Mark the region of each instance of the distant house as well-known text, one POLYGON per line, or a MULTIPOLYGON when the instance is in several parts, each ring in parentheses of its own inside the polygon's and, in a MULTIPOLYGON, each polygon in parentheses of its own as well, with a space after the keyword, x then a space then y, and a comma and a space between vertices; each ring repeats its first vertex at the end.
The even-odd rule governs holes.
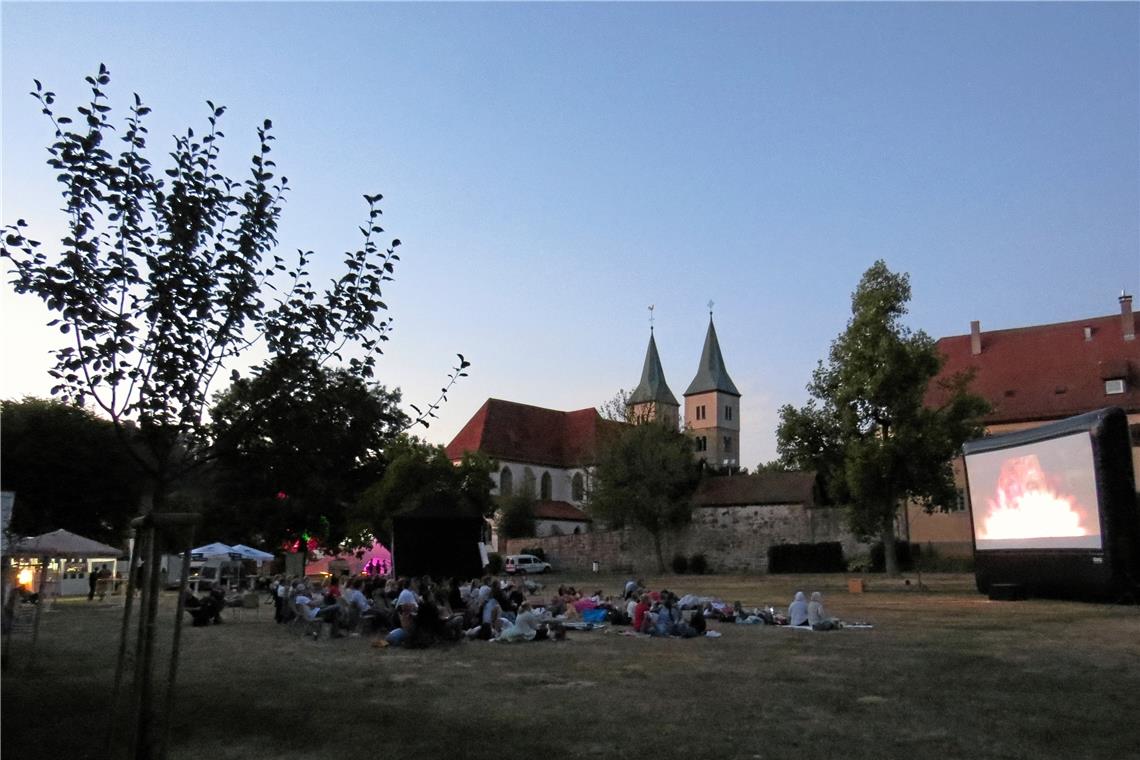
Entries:
MULTIPOLYGON (((971 322, 971 333, 943 338, 936 343, 946 361, 938 380, 946 379, 963 370, 973 370, 975 374, 970 390, 986 399, 993 409, 984 419, 987 434, 1000 434, 1034 427, 1048 422, 1111 406, 1121 407, 1127 413, 1132 434, 1134 474, 1140 473, 1140 343, 1136 339, 1132 296, 1121 295, 1119 314, 1059 323, 983 332, 978 321, 971 322)), ((971 528, 960 461, 955 464, 960 490, 959 501, 949 513, 928 514, 913 504, 906 509, 904 531, 914 543, 932 544, 946 553, 968 553, 971 548, 971 528)), ((926 402, 933 407, 945 402, 948 392, 936 382, 928 390, 926 402)))
POLYGON ((496 485, 493 494, 507 496, 517 493, 530 493, 538 500, 536 529, 544 535, 561 532, 584 532, 590 522, 582 508, 589 496, 592 474, 601 442, 616 432, 624 424, 602 419, 594 407, 567 412, 491 398, 487 400, 447 446, 446 453, 453 462, 458 462, 466 452, 480 452, 498 461, 498 471, 492 475, 496 485))

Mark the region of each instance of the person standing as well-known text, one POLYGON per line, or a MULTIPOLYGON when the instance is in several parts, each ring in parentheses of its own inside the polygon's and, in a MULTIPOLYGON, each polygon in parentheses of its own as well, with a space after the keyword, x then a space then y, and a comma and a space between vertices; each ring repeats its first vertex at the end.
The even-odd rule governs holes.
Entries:
POLYGON ((101 569, 92 567, 88 575, 88 582, 89 588, 88 601, 93 601, 95 594, 99 577, 100 579, 101 569))

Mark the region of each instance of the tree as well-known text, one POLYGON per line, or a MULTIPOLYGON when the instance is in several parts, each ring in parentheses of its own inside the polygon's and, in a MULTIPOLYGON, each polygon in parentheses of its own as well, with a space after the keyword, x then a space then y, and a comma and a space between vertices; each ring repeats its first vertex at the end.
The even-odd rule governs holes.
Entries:
POLYGON ((887 573, 899 575, 895 546, 895 516, 901 504, 912 499, 928 509, 951 506, 956 500, 951 462, 964 441, 981 434, 980 419, 987 409, 986 401, 967 392, 970 375, 957 375, 947 381, 951 399, 940 408, 929 408, 922 402, 929 386, 943 365, 933 340, 922 331, 914 332, 901 323, 911 296, 908 275, 892 273, 880 259, 865 272, 852 296, 852 319, 831 346, 827 363, 820 362, 808 387, 811 398, 803 408, 781 407, 777 438, 781 459, 792 466, 818 471, 828 498, 849 504, 850 527, 862 537, 877 536, 883 542, 887 573))
POLYGON ((631 393, 623 389, 619 389, 611 398, 603 402, 598 408, 599 414, 603 419, 619 422, 631 423, 634 421, 632 411, 628 403, 631 393))
MULTIPOLYGON (((207 128, 176 137, 169 168, 158 172, 147 155, 146 107, 137 94, 119 130, 111 122, 107 94, 110 74, 104 64, 89 78, 91 100, 77 108, 78 120, 55 113, 55 95, 36 81, 32 94, 56 130, 47 161, 63 188, 67 229, 57 248, 45 254, 22 218, 4 227, 1 256, 11 260, 14 290, 42 299, 67 343, 55 351, 52 395, 81 404, 89 400, 110 418, 121 441, 127 442, 126 422, 138 425, 126 448, 148 478, 144 509, 151 525, 166 508, 174 483, 211 458, 210 426, 203 419, 215 377, 258 342, 270 357, 338 365, 357 378, 370 379, 392 321, 382 318, 382 285, 392 279, 400 240, 380 245, 380 194, 364 196, 368 208, 360 247, 343 255, 343 271, 321 290, 311 282, 312 251, 299 251, 291 268, 273 251, 287 183, 271 159, 272 123, 267 118, 257 130, 257 146, 245 180, 226 177, 220 170, 221 119, 226 109, 208 102, 207 128), (111 146, 116 131, 121 145, 111 146)), ((157 539, 147 544, 135 688, 132 751, 148 756, 158 752, 157 711, 151 692, 159 587, 157 539)), ((469 363, 461 357, 439 399, 418 416, 424 424, 469 363)), ((116 679, 120 683, 129 626, 124 623, 116 679)), ((173 648, 171 679, 178 656, 173 648)))
POLYGON ((588 508, 592 515, 614 528, 632 525, 645 529, 653 539, 659 572, 666 572, 661 541, 664 535, 685 525, 690 521, 693 507, 691 499, 700 478, 700 469, 693 456, 691 440, 686 436, 659 423, 650 422, 622 429, 600 453, 596 474, 597 487, 588 508))
POLYGON ((496 525, 499 535, 504 538, 519 538, 535 536, 535 508, 536 504, 533 494, 521 493, 500 498, 496 519, 496 525))
POLYGON ((34 535, 57 529, 65 529, 115 546, 123 541, 130 518, 135 514, 142 485, 141 475, 128 455, 118 444, 112 424, 84 409, 44 399, 26 398, 19 401, 0 401, 0 480, 3 490, 14 491, 17 499, 9 530, 16 535, 34 535))
POLYGON ((216 398, 211 412, 216 461, 213 468, 216 490, 213 505, 204 518, 212 536, 224 541, 251 543, 267 548, 308 533, 326 548, 336 548, 349 536, 348 512, 365 488, 384 475, 386 449, 410 421, 399 408, 400 393, 366 381, 346 371, 330 369, 299 357, 289 360, 280 357, 250 378, 241 378, 216 398))
MULTIPOLYGON (((380 288, 393 277, 399 239, 380 247, 380 195, 364 196, 368 209, 361 247, 343 255, 343 273, 321 291, 310 280, 311 251, 299 251, 292 268, 273 249, 288 180, 276 177, 271 153, 272 123, 267 119, 257 130, 258 145, 246 180, 231 179, 220 172, 220 120, 226 109, 208 102, 207 130, 197 135, 192 128, 175 140, 171 167, 158 174, 147 156, 146 108, 137 94, 119 133, 122 144, 116 156, 111 150, 112 126, 105 88, 111 81, 103 65, 89 78, 91 101, 78 108, 78 124, 54 111, 55 95, 36 82, 33 94, 56 129, 48 163, 63 186, 68 231, 50 256, 27 234, 24 219, 4 228, 2 256, 12 261, 14 290, 39 297, 58 316, 50 324, 58 327, 67 344, 56 350, 52 394, 73 402, 93 401, 122 434, 125 421, 137 420, 138 430, 130 451, 150 480, 150 509, 161 512, 173 482, 209 458, 210 429, 203 419, 213 379, 231 362, 262 340, 270 358, 342 364, 345 371, 364 380, 370 378, 392 322, 377 315, 386 309, 380 288)), ((460 378, 468 363, 461 357, 449 380, 460 378)), ((418 417, 424 425, 446 393, 438 400, 418 417)))
POLYGON ((392 444, 388 451, 389 462, 383 476, 364 491, 353 510, 357 524, 383 540, 390 539, 394 517, 421 507, 441 508, 458 514, 477 515, 488 518, 493 515, 496 504, 491 494, 494 484, 491 473, 495 471, 495 463, 483 454, 471 452, 465 454, 458 465, 453 465, 442 447, 428 445, 419 439, 404 435, 392 444))

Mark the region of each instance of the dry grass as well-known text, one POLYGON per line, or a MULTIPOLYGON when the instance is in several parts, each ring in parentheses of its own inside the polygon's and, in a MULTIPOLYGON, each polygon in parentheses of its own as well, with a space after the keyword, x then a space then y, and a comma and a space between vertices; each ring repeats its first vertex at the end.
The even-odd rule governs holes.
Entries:
MULTIPOLYGON (((564 757, 813 758, 1140 758, 1135 706, 1140 689, 1140 608, 1052 601, 990 602, 973 590, 972 576, 925 577, 927 591, 872 577, 868 594, 848 595, 843 576, 726 577, 722 576, 648 578, 652 586, 783 607, 794 590, 823 591, 832 615, 873 622, 875 629, 817 633, 723 624, 720 640, 638 640, 606 632, 572 634, 569 642, 507 645, 476 642, 427 651, 374 649, 367 639, 301 640, 272 623, 269 614, 212 628, 185 628, 171 759, 321 758, 360 754, 406 758, 502 758, 538 754, 564 757)), ((69 602, 45 617, 37 668, 28 673, 18 645, 3 681, 2 749, 14 757, 101 758, 118 616, 115 608, 69 602)), ((617 590, 618 578, 550 578, 617 590)))

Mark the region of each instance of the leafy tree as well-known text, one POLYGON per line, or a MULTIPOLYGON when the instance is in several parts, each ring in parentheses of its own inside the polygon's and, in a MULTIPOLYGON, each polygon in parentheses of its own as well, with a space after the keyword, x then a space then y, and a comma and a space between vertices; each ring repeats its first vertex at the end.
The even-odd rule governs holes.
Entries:
POLYGON ((534 536, 535 530, 535 509, 536 503, 532 494, 521 493, 510 496, 504 497, 499 500, 499 507, 496 517, 496 524, 499 535, 508 539, 534 536))
POLYGON ((213 468, 216 486, 214 508, 207 510, 205 522, 212 538, 272 546, 285 539, 309 533, 328 549, 337 546, 348 537, 348 511, 366 487, 384 475, 386 449, 410 421, 399 408, 400 393, 368 382, 344 370, 329 369, 302 357, 276 359, 250 378, 241 378, 217 398, 211 411, 216 461, 213 468))
POLYGON ((627 401, 632 393, 623 389, 619 389, 613 396, 602 403, 598 409, 599 415, 604 419, 619 422, 633 423, 633 415, 627 401))
POLYGON ((84 409, 48 400, 27 398, 19 401, 0 401, 0 488, 17 493, 10 529, 16 535, 34 535, 62 528, 115 546, 123 541, 130 518, 136 513, 142 478, 130 457, 118 444, 112 424, 84 409))
POLYGON ((687 436, 658 423, 651 422, 625 428, 601 451, 595 475, 597 486, 588 508, 592 515, 614 528, 632 525, 645 529, 652 536, 659 572, 666 572, 661 541, 664 535, 685 525, 690 521, 693 507, 691 498, 700 478, 700 467, 694 460, 691 441, 687 436))
MULTIPOLYGON (((208 102, 207 128, 176 137, 168 168, 159 171, 148 157, 146 117, 150 110, 136 94, 119 129, 112 122, 107 93, 111 75, 103 64, 87 81, 92 95, 73 118, 56 113, 53 94, 36 81, 32 94, 56 130, 47 161, 61 185, 67 228, 58 246, 45 253, 23 219, 4 226, 0 256, 11 260, 14 290, 40 298, 54 315, 65 344, 54 352, 52 395, 81 404, 90 400, 109 417, 124 444, 128 420, 138 426, 126 448, 148 478, 145 511, 166 512, 174 483, 211 458, 210 427, 203 418, 215 377, 259 342, 270 359, 340 365, 346 373, 367 380, 391 327, 380 292, 395 270, 399 239, 381 245, 380 194, 364 196, 368 208, 360 247, 343 255, 343 271, 322 289, 311 282, 312 251, 299 251, 291 267, 274 250, 287 182, 271 160, 272 124, 267 118, 257 130, 257 146, 245 179, 230 178, 221 172, 219 124, 226 109, 208 102)), ((152 544, 143 579, 139 654, 131 704, 138 713, 130 723, 140 754, 156 753, 158 732, 152 680, 159 590, 157 567, 158 542, 152 544)), ((120 684, 129 626, 123 625, 115 683, 120 684)), ((445 397, 449 384, 418 419, 425 423, 445 397)), ((453 384, 469 364, 461 357, 450 378, 453 384)), ((178 660, 176 647, 171 654, 171 674, 178 660)))
POLYGON ((900 505, 910 499, 929 509, 952 505, 956 501, 951 462, 964 441, 981 434, 980 417, 986 412, 986 401, 967 392, 970 375, 959 375, 947 381, 951 399, 940 408, 927 407, 922 400, 943 365, 933 340, 922 331, 914 332, 901 323, 911 296, 908 275, 892 273, 880 259, 866 271, 852 297, 852 316, 845 331, 832 343, 827 363, 820 362, 808 387, 812 399, 800 410, 787 405, 781 408, 777 447, 784 463, 818 471, 829 498, 848 503, 851 528, 859 535, 880 537, 884 546, 887 573, 899 575, 895 546, 895 517, 900 505))
MULTIPOLYGON (((368 209, 361 247, 343 256, 343 273, 322 290, 310 282, 311 251, 299 251, 291 268, 273 249, 288 180, 276 176, 272 158, 272 123, 267 119, 256 131, 258 144, 245 180, 230 178, 220 172, 221 119, 226 109, 208 102, 207 129, 176 137, 169 168, 158 172, 147 156, 146 108, 137 94, 120 129, 113 125, 105 88, 111 79, 103 65, 88 81, 92 96, 73 120, 54 111, 55 95, 36 82, 33 94, 56 129, 48 162, 63 187, 67 230, 58 247, 46 254, 38 241, 28 238, 24 219, 4 227, 2 256, 12 261, 14 290, 39 297, 53 313, 65 344, 54 352, 53 394, 72 402, 94 401, 122 434, 126 420, 138 422, 131 453, 149 478, 151 508, 161 511, 174 482, 208 458, 210 437, 204 414, 213 379, 230 363, 260 341, 270 356, 327 364, 335 362, 357 378, 370 378, 392 322, 377 316, 386 309, 380 287, 392 279, 400 240, 380 246, 380 195, 364 196, 368 209), (116 154, 111 142, 117 132, 120 144, 116 154)), ((461 356, 450 382, 461 376, 468 363, 461 356)), ((419 416, 424 423, 446 394, 419 416)))
POLYGON ((453 510, 458 514, 476 514, 489 519, 497 506, 491 494, 494 482, 490 474, 495 471, 495 463, 483 454, 469 452, 454 466, 441 446, 431 446, 419 439, 404 435, 393 443, 388 450, 388 464, 383 476, 364 491, 353 510, 357 524, 384 540, 390 539, 393 520, 396 516, 423 507, 453 510))

